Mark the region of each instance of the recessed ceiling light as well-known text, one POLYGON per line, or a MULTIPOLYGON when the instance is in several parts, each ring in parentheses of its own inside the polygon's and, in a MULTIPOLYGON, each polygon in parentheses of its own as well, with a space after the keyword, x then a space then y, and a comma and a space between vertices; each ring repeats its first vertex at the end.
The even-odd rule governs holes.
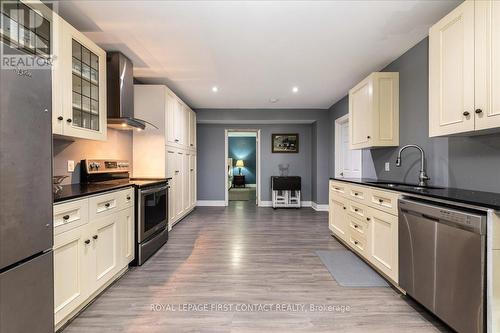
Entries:
POLYGON ((212 92, 216 93, 217 91, 218 93, 218 87, 217 86, 213 86, 212 88, 212 92))
POLYGON ((299 89, 298 88, 297 86, 296 86, 292 88, 292 92, 295 93, 297 93, 299 89))

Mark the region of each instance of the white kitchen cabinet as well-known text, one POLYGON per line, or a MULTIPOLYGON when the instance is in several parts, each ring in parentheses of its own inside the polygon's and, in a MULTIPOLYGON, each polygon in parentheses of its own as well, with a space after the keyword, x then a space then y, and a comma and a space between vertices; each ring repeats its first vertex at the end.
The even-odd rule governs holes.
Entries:
POLYGON ((387 213, 373 208, 369 208, 368 223, 368 240, 369 247, 368 254, 370 257, 370 262, 374 265, 394 281, 398 281, 398 216, 387 213))
POLYGON ((429 133, 430 137, 472 131, 474 131, 474 1, 466 1, 430 28, 429 39, 429 133))
POLYGON ((90 285, 91 267, 91 262, 89 258, 91 254, 90 244, 86 244, 87 236, 84 227, 79 227, 55 236, 53 249, 54 257, 54 282, 55 322, 58 323, 73 312, 76 308, 86 300, 91 289, 90 285))
POLYGON ((333 234, 356 253, 361 256, 375 268, 397 285, 398 281, 398 218, 397 201, 399 194, 395 192, 378 189, 363 185, 330 180, 329 227, 333 234))
POLYGON ((399 73, 395 72, 374 72, 349 91, 349 135, 350 149, 358 149, 380 147, 399 146, 399 73))
POLYGON ((190 207, 194 207, 196 204, 196 189, 197 191, 196 184, 196 155, 195 153, 191 153, 189 161, 189 195, 190 207))
POLYGON ((107 140, 106 81, 106 52, 98 46, 87 37, 61 18, 54 14, 55 25, 53 30, 54 42, 54 53, 56 57, 53 69, 53 134, 63 136, 95 140, 107 140))
POLYGON ((461 134, 478 134, 496 131, 500 128, 500 98, 496 92, 500 86, 500 66, 496 60, 500 55, 500 2, 492 0, 466 0, 438 22, 430 28, 429 41, 429 132, 430 137, 461 134))
POLYGON ((337 195, 330 195, 329 223, 329 228, 336 236, 345 241, 347 241, 347 200, 337 195))
POLYGON ((135 177, 163 177, 172 178, 169 183, 169 227, 171 227, 194 209, 196 198, 196 163, 192 162, 193 157, 196 153, 196 114, 172 92, 164 85, 134 85, 135 100, 134 104, 136 116, 156 125, 159 129, 147 127, 144 131, 133 133, 133 155, 134 167, 133 171, 135 177))
POLYGON ((54 226, 54 275, 55 317, 56 329, 58 329, 120 275, 134 258, 134 233, 135 229, 134 218, 133 193, 131 189, 116 191, 61 203, 54 204, 54 220, 58 220, 61 215, 64 222, 54 226), (116 201, 116 207, 97 216, 95 212, 101 202, 116 201), (131 201, 127 200, 129 196, 131 201))
POLYGON ((95 258, 93 261, 95 268, 91 271, 95 273, 92 279, 93 289, 98 289, 101 287, 115 275, 122 267, 118 266, 121 262, 119 257, 120 253, 119 226, 120 223, 126 223, 126 221, 120 221, 121 214, 114 214, 103 217, 91 222, 91 228, 90 232, 91 236, 91 246, 94 252, 95 258))
POLYGON ((500 51, 500 2, 495 0, 482 0, 480 1, 475 1, 475 87, 475 104, 474 108, 475 112, 475 130, 486 130, 500 127, 500 85, 500 51))

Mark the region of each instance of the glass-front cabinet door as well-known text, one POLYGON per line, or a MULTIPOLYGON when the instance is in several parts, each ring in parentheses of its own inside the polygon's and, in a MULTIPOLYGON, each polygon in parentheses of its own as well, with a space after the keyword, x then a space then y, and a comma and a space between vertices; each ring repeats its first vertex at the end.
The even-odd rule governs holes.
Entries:
POLYGON ((66 22, 61 25, 62 29, 61 35, 60 64, 58 76, 61 80, 61 91, 62 107, 60 113, 55 115, 56 126, 60 122, 59 134, 55 129, 54 133, 72 137, 96 140, 106 140, 106 53, 89 39, 66 22))

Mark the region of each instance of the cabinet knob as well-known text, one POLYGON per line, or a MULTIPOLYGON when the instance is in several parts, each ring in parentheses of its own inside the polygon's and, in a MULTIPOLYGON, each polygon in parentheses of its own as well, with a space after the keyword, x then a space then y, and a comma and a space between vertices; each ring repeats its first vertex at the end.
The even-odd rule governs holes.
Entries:
POLYGON ((468 116, 471 114, 467 111, 465 111, 464 110, 463 115, 467 117, 468 116))
POLYGON ((72 121, 71 117, 70 119, 69 117, 67 120, 68 123, 71 123, 72 121))
POLYGON ((132 198, 129 196, 127 196, 126 199, 129 200, 132 198))
POLYGON ((357 196, 359 194, 355 192, 354 195, 357 196))
POLYGON ((368 136, 367 135, 367 139, 370 139, 372 137, 368 136))
POLYGON ((383 199, 379 199, 379 203, 383 203, 385 201, 383 199))
POLYGON ((343 207, 344 211, 346 208, 347 207, 343 207))
POLYGON ((65 220, 67 220, 71 217, 68 215, 64 215, 63 218, 65 220))
POLYGON ((90 240, 88 239, 83 242, 86 244, 90 244, 90 240))
POLYGON ((482 109, 476 109, 475 112, 477 114, 481 114, 483 112, 482 109))
POLYGON ((62 121, 64 118, 61 116, 60 115, 57 119, 60 121, 62 121))
POLYGON ((195 145, 191 144, 190 144, 191 147, 195 145))
POLYGON ((359 225, 354 225, 354 229, 355 227, 357 230, 358 226, 359 225))
POLYGON ((110 206, 110 203, 106 203, 105 206, 107 208, 111 207, 110 206))
POLYGON ((358 209, 356 208, 353 210, 356 212, 358 212, 358 209))
POLYGON ((178 142, 179 142, 179 139, 176 139, 173 141, 178 142))
POLYGON ((354 241, 354 244, 357 245, 358 245, 358 241, 354 241))
POLYGON ((92 238, 95 240, 98 239, 98 235, 94 235, 92 238))
POLYGON ((370 218, 368 217, 365 219, 368 221, 370 221, 370 218))

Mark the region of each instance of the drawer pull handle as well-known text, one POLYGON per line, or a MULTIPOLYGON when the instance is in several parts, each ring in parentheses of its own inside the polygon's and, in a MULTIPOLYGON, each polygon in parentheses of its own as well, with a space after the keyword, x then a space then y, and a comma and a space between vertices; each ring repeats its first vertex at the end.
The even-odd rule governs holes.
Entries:
POLYGON ((90 244, 90 240, 88 239, 83 242, 86 244, 90 244))
POLYGON ((95 240, 99 239, 98 238, 98 235, 94 235, 93 238, 95 240))
POLYGON ((359 194, 355 192, 354 195, 357 196, 359 194))
POLYGON ((70 216, 68 215, 64 215, 63 218, 65 220, 69 220, 70 216))
POLYGON ((385 201, 383 199, 379 199, 379 203, 383 203, 385 201))
POLYGON ((105 206, 107 208, 111 207, 110 206, 110 203, 106 203, 105 206))

